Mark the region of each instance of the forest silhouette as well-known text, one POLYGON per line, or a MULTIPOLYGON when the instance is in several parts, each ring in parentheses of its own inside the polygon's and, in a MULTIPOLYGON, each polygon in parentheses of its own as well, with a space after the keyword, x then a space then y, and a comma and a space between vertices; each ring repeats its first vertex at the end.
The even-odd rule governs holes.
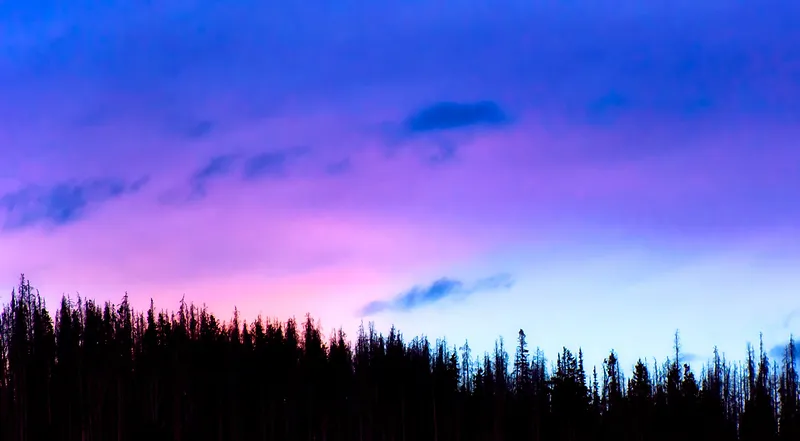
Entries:
POLYGON ((236 310, 232 319, 223 322, 205 308, 181 301, 177 311, 155 310, 133 311, 126 294, 118 305, 64 297, 52 317, 38 291, 23 276, 0 315, 0 439, 12 441, 138 441, 171 440, 434 441, 731 440, 764 441, 800 440, 800 415, 794 341, 789 341, 783 359, 771 361, 763 349, 748 348, 747 360, 731 363, 716 351, 698 371, 683 363, 677 332, 673 356, 656 365, 638 361, 628 377, 613 350, 597 368, 585 369, 581 349, 574 353, 566 348, 549 361, 539 349, 529 350, 523 330, 512 348, 499 339, 492 353, 473 354, 466 342, 459 347, 442 340, 431 342, 425 336, 407 340, 394 327, 385 335, 363 325, 351 343, 341 328, 327 337, 309 315, 304 321, 242 320, 236 310))

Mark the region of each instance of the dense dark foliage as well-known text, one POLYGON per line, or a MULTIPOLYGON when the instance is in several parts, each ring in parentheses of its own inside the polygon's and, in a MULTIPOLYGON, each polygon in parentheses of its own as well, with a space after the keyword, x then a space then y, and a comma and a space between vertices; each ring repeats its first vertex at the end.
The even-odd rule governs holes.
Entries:
POLYGON ((800 439, 797 374, 791 342, 783 360, 771 364, 763 350, 752 352, 743 364, 732 364, 716 353, 698 375, 680 361, 677 338, 675 358, 651 367, 639 360, 627 379, 613 350, 599 369, 586 371, 581 351, 563 350, 551 364, 539 350, 530 351, 521 329, 512 360, 501 339, 492 353, 475 357, 466 343, 459 349, 443 341, 432 343, 423 337, 408 341, 394 328, 385 336, 370 327, 360 330, 352 346, 340 329, 327 339, 309 316, 304 322, 242 321, 236 311, 230 322, 220 322, 211 312, 182 302, 174 314, 150 309, 142 313, 133 312, 125 296, 119 305, 63 298, 53 320, 38 293, 23 279, 0 317, 0 439, 17 441, 60 440, 103 441, 110 440, 356 440, 360 441, 473 440, 718 440, 779 441, 800 439))

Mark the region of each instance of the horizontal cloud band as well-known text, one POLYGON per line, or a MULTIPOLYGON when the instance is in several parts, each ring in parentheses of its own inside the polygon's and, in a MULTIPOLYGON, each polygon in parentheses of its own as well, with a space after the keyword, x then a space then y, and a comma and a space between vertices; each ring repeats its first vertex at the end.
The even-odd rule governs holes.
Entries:
POLYGON ((426 286, 416 286, 388 301, 374 301, 369 303, 361 309, 360 314, 366 316, 377 314, 386 311, 410 311, 442 300, 448 297, 459 296, 466 296, 474 293, 499 289, 510 289, 514 283, 513 277, 506 273, 501 273, 492 276, 480 279, 471 285, 466 285, 463 281, 447 278, 441 278, 426 286))

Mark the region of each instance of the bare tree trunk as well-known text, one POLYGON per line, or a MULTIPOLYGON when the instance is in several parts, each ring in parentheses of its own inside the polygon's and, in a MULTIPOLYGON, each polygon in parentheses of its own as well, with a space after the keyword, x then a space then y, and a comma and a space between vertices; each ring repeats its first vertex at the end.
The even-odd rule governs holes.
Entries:
POLYGON ((48 415, 47 416, 47 421, 49 426, 52 427, 52 390, 50 381, 48 381, 46 389, 47 389, 47 393, 46 402, 48 415))
POLYGON ((364 423, 363 418, 364 420, 363 413, 359 412, 359 441, 364 441, 364 423))
POLYGON ((405 408, 406 404, 405 402, 405 398, 404 394, 401 400, 401 431, 402 441, 406 441, 406 429, 405 408))
MULTIPOLYGON (((266 441, 267 439, 267 431, 266 414, 266 410, 265 406, 262 400, 260 415, 261 413, 261 425, 262 441, 266 441)), ((264 394, 263 391, 262 391, 261 395, 263 398, 264 394)))
POLYGON ((117 381, 117 441, 122 441, 123 433, 123 399, 122 380, 118 376, 117 381))
POLYGON ((28 417, 27 412, 28 401, 27 392, 27 384, 26 386, 27 380, 26 376, 23 372, 23 379, 22 383, 23 387, 23 392, 20 397, 21 411, 21 417, 20 437, 21 441, 27 441, 27 421, 28 417))
POLYGON ((173 437, 174 441, 182 441, 182 423, 181 394, 180 390, 176 388, 174 393, 173 404, 173 437))
POLYGON ((67 430, 68 428, 67 439, 68 439, 72 438, 73 432, 72 424, 73 418, 73 411, 72 407, 71 400, 67 401, 71 404, 68 404, 67 419, 67 430))
POLYGON ((275 403, 273 398, 270 403, 270 440, 275 440, 276 436, 276 431, 275 416, 274 418, 275 412, 275 403))
POLYGON ((434 434, 434 441, 438 441, 438 428, 437 407, 437 403, 436 398, 434 393, 433 402, 433 412, 434 434))

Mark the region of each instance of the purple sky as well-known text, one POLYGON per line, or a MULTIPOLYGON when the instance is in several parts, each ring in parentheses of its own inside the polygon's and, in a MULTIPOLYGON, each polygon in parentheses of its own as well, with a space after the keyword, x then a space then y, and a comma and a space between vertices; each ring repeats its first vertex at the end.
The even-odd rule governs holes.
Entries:
POLYGON ((489 350, 498 334, 512 340, 520 327, 551 356, 564 344, 598 363, 612 347, 631 365, 637 357, 668 356, 674 330, 680 328, 686 352, 706 357, 715 345, 736 359, 761 330, 769 348, 800 332, 800 56, 800 4, 793 0, 553 1, 287 0, 282 2, 185 0, 171 2, 6 0, 0 6, 0 276, 10 289, 23 271, 53 303, 63 292, 118 302, 126 289, 141 308, 153 297, 161 307, 176 307, 182 294, 227 318, 236 304, 247 318, 259 313, 282 318, 311 312, 327 329, 341 325, 351 333, 363 318, 386 330, 392 322, 408 335, 423 333, 489 350))

